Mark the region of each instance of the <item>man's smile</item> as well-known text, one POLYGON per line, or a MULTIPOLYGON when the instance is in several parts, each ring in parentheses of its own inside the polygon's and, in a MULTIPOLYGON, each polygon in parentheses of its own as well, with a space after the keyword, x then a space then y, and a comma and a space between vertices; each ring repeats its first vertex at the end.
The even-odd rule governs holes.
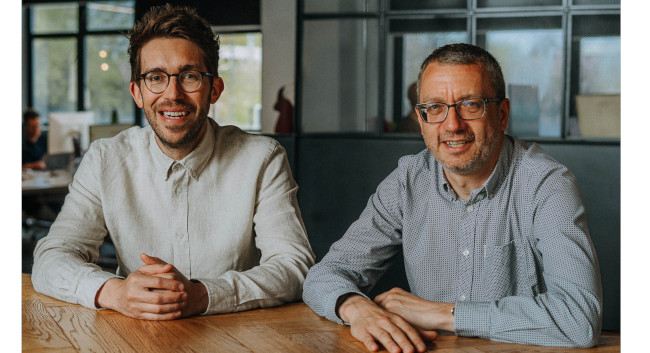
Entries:
POLYGON ((176 120, 180 119, 188 115, 190 113, 187 111, 164 111, 160 113, 167 119, 176 120))

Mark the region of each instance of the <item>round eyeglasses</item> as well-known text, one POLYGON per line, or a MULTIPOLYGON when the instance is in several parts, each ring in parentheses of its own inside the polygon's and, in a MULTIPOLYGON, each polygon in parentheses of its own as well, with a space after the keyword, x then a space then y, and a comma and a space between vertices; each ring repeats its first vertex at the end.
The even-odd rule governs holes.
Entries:
POLYGON ((146 87, 153 93, 157 94, 165 91, 169 84, 171 76, 176 76, 182 90, 188 93, 196 92, 201 86, 203 75, 210 77, 216 77, 216 75, 207 72, 203 72, 195 70, 186 70, 176 74, 169 74, 161 70, 154 70, 140 75, 141 79, 143 79, 146 87))
POLYGON ((422 120, 427 123, 440 123, 446 120, 450 107, 454 107, 458 116, 463 120, 475 120, 484 117, 486 112, 486 104, 492 102, 501 102, 505 98, 473 98, 469 99, 463 99, 453 104, 449 104, 438 102, 434 102, 420 103, 415 105, 415 109, 422 120))

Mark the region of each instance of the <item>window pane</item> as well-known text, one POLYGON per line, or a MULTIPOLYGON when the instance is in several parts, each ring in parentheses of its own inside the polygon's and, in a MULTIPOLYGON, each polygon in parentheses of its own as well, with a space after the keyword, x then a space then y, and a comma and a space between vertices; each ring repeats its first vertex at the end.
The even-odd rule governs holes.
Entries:
POLYGON ((620 5, 620 0, 573 0, 573 4, 576 5, 620 5))
POLYGON ((620 53, 621 41, 620 37, 592 37, 580 39, 580 71, 579 94, 620 94, 621 88, 620 68, 621 64, 620 53))
POLYGON ((479 7, 514 7, 537 6, 562 6, 562 0, 478 0, 477 5, 479 7))
POLYGON ((496 57, 502 68, 507 87, 507 95, 511 100, 511 109, 508 127, 508 132, 516 136, 535 136, 558 137, 562 136, 562 120, 564 95, 563 87, 564 75, 563 34, 560 17, 539 18, 489 19, 479 22, 479 33, 481 33, 482 46, 496 57), (532 24, 538 28, 521 28, 532 24))
POLYGON ((32 59, 33 65, 33 75, 32 80, 34 108, 41 114, 43 122, 47 122, 47 117, 50 112, 64 111, 77 111, 77 44, 74 38, 66 39, 34 39, 32 43, 33 53, 32 59))
POLYGON ((57 4, 46 4, 32 5, 31 10, 31 31, 35 34, 60 33, 73 33, 78 32, 78 5, 75 3, 59 3, 57 4))
POLYGON ((425 10, 430 9, 465 9, 467 6, 467 0, 390 0, 390 10, 404 10, 421 9, 425 10))
POLYGON ((86 7, 87 28, 90 30, 106 30, 129 29, 133 27, 135 15, 134 5, 134 1, 105 1, 103 2, 87 2, 86 7))
POLYGON ((436 48, 447 44, 463 42, 467 43, 469 39, 465 18, 437 19, 403 19, 391 20, 388 47, 387 64, 385 109, 389 123, 386 127, 388 132, 411 133, 420 133, 419 126, 408 95, 409 86, 415 83, 422 63, 427 56, 436 48))
POLYGON ((326 1, 318 0, 305 0, 304 9, 304 13, 333 12, 361 12, 376 11, 378 8, 378 0, 330 0, 326 1))
POLYGON ((328 20, 306 21, 304 25, 304 40, 302 74, 302 108, 301 115, 303 132, 354 132, 377 131, 377 96, 378 90, 377 79, 378 71, 377 20, 347 20, 328 20))
POLYGON ((621 84, 620 71, 621 59, 620 15, 581 15, 573 17, 572 30, 572 63, 570 121, 570 134, 575 136, 594 137, 620 137, 620 100, 621 84))
POLYGON ((220 34, 220 48, 219 75, 225 83, 225 90, 217 102, 212 106, 210 115, 221 125, 235 125, 245 130, 252 131, 261 131, 261 97, 262 43, 262 33, 220 34))
POLYGON ((127 55, 128 39, 121 35, 99 35, 95 36, 87 36, 85 40, 86 52, 85 104, 85 109, 93 111, 96 124, 110 124, 113 110, 117 112, 119 123, 134 123, 134 104, 133 99, 129 92, 130 72, 130 66, 127 55))

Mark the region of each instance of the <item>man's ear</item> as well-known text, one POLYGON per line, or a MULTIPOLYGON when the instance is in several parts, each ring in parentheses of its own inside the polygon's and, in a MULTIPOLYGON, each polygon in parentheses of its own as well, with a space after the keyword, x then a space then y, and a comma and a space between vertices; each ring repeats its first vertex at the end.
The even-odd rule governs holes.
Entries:
POLYGON ((510 106, 510 102, 508 98, 504 98, 504 100, 500 102, 499 109, 499 119, 501 131, 505 132, 506 130, 509 119, 510 106))
POLYGON ((224 83, 221 77, 214 77, 212 81, 212 87, 210 100, 211 104, 213 104, 218 100, 224 89, 224 83))
POLYGON ((138 83, 134 82, 130 82, 130 92, 136 104, 139 108, 143 108, 143 100, 140 88, 138 83))

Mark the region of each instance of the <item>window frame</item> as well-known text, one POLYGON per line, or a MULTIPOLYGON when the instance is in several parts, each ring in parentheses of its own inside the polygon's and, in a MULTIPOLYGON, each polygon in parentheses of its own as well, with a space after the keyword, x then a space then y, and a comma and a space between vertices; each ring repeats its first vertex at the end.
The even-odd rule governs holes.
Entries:
MULTIPOLYGON (((87 23, 86 19, 87 7, 86 2, 82 1, 23 1, 23 32, 25 36, 24 50, 26 60, 24 60, 25 68, 23 73, 25 90, 24 91, 26 105, 30 107, 34 106, 33 77, 33 43, 35 39, 44 39, 73 38, 76 40, 77 52, 76 74, 77 111, 86 111, 85 82, 87 77, 86 66, 86 37, 92 36, 111 35, 124 35, 130 28, 110 30, 87 30, 87 23), (44 34, 36 34, 32 33, 32 7, 48 3, 57 4, 71 3, 76 5, 78 9, 78 28, 76 32, 55 32, 44 34)), ((137 108, 137 105, 132 101, 134 108, 133 124, 142 126, 142 115, 137 108)), ((44 121, 44 126, 49 125, 44 121)))
MULTIPOLYGON (((414 19, 467 18, 469 43, 477 45, 477 19, 512 17, 560 17, 562 22, 563 40, 563 61, 562 65, 564 76, 562 97, 563 99, 560 120, 560 137, 528 136, 520 136, 526 140, 546 142, 565 142, 569 141, 619 144, 621 138, 570 136, 570 119, 576 117, 572 108, 572 89, 579 83, 572 80, 572 70, 575 70, 575 59, 572 53, 573 19, 578 16, 593 15, 615 15, 620 17, 620 4, 584 4, 574 5, 574 0, 562 0, 560 5, 539 6, 479 7, 478 0, 466 0, 466 8, 449 8, 410 9, 390 10, 390 0, 373 0, 379 3, 377 11, 341 12, 308 12, 304 10, 306 0, 297 0, 297 23, 296 84, 296 120, 297 134, 308 136, 337 134, 338 135, 389 137, 421 139, 419 135, 406 136, 383 131, 383 124, 377 124, 377 130, 353 133, 341 131, 324 133, 314 132, 306 133, 300 128, 303 117, 302 93, 304 89, 301 74, 302 66, 307 64, 302 61, 304 46, 302 32, 305 22, 317 20, 339 20, 353 18, 379 18, 379 46, 377 57, 379 69, 377 73, 380 87, 378 94, 378 102, 385 102, 389 96, 397 97, 393 87, 383 87, 387 77, 395 74, 386 66, 389 42, 391 38, 389 25, 392 19, 414 19)), ((392 114, 397 108, 393 106, 389 109, 381 103, 377 110, 378 119, 391 121, 395 118, 392 114)))

